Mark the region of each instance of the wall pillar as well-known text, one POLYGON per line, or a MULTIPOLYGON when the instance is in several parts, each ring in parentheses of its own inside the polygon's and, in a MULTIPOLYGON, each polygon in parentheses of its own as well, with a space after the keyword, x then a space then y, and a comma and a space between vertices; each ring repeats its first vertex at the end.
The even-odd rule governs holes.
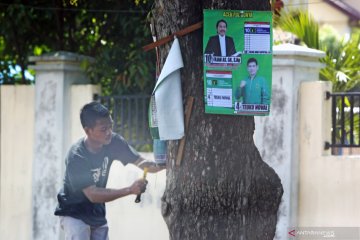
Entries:
POLYGON ((58 220, 53 214, 55 208, 57 203, 56 195, 61 186, 65 164, 64 161, 65 155, 71 143, 71 86, 74 84, 85 84, 89 82, 84 71, 81 67, 82 61, 92 61, 91 58, 67 52, 55 52, 57 53, 47 54, 42 56, 30 57, 30 61, 36 63, 32 68, 36 70, 35 98, 35 128, 34 151, 33 174, 33 239, 39 240, 58 239, 60 235, 60 231, 58 220))
POLYGON ((356 183, 356 178, 344 178, 345 175, 351 176, 351 171, 347 167, 358 169, 359 164, 351 164, 349 160, 339 159, 331 155, 331 149, 324 150, 325 141, 331 142, 331 108, 332 102, 331 98, 326 101, 326 91, 331 92, 332 84, 329 82, 314 82, 302 83, 300 87, 299 108, 300 115, 299 124, 300 131, 299 136, 300 147, 299 152, 299 178, 298 227, 307 227, 311 226, 318 227, 324 226, 329 227, 336 223, 335 227, 340 227, 343 222, 349 221, 349 225, 344 226, 351 226, 351 218, 355 222, 357 214, 346 213, 345 209, 348 210, 348 205, 355 208, 358 204, 353 204, 353 200, 357 199, 355 194, 346 194, 347 186, 352 186, 351 179, 356 183), (345 196, 353 196, 347 200, 341 198, 345 196), (334 191, 337 187, 342 190, 334 191), (341 164, 341 161, 346 164, 341 164), (341 219, 346 217, 346 220, 341 219), (344 171, 340 170, 347 169, 344 171))
POLYGON ((288 239, 288 228, 297 226, 298 187, 299 141, 299 87, 301 82, 316 81, 319 77, 319 71, 322 66, 318 59, 325 56, 324 52, 300 46, 289 44, 274 46, 273 51, 272 98, 270 116, 264 117, 255 117, 256 128, 254 136, 255 142, 264 161, 266 162, 276 171, 280 178, 283 186, 284 192, 279 210, 279 214, 276 235, 275 239, 288 239))

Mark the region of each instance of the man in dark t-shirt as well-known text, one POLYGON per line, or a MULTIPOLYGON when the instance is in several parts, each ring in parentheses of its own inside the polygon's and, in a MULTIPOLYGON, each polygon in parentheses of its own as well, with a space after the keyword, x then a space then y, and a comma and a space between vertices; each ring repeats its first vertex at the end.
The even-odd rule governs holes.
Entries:
POLYGON ((60 223, 65 232, 65 239, 80 240, 108 240, 108 230, 105 207, 105 203, 113 200, 133 194, 138 195, 145 191, 147 182, 143 179, 136 180, 131 186, 118 189, 112 189, 106 188, 110 167, 114 160, 119 160, 125 165, 129 163, 133 164, 141 168, 147 167, 150 172, 162 171, 163 167, 159 167, 153 162, 142 159, 136 151, 119 135, 112 132, 112 120, 109 112, 102 104, 95 102, 91 102, 83 107, 80 114, 80 119, 86 135, 71 147, 67 155, 65 163, 66 165, 65 174, 62 188, 58 194, 58 205, 55 211, 55 215, 60 216, 60 223))

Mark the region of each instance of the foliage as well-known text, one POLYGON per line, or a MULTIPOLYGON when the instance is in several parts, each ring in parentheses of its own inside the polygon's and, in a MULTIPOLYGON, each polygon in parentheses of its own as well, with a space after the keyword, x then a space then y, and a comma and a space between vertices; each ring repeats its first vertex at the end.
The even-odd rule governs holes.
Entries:
POLYGON ((101 1, 60 0, 48 2, 39 0, 31 1, 15 0, 0 3, 0 70, 3 83, 13 84, 18 82, 29 83, 25 75, 25 71, 29 66, 28 57, 32 55, 40 55, 47 52, 68 51, 94 57, 96 64, 83 63, 93 83, 100 83, 105 94, 113 94, 139 92, 149 92, 153 83, 153 79, 149 79, 149 76, 154 76, 154 56, 150 53, 144 53, 140 47, 152 41, 146 21, 147 12, 151 9, 151 1, 136 1, 132 0, 118 1, 111 0, 101 1), (21 68, 20 76, 13 76, 9 71, 17 66, 21 68))
POLYGON ((290 32, 294 34, 308 46, 306 47, 312 48, 319 49, 319 28, 318 24, 311 15, 304 11, 297 10, 295 11, 286 12, 282 11, 281 16, 274 18, 275 24, 279 26, 282 30, 290 32))
MULTIPOLYGON (((332 32, 330 32, 324 38, 322 42, 322 49, 327 52, 325 58, 319 60, 326 65, 320 71, 320 78, 323 80, 330 80, 333 84, 333 92, 340 92, 359 91, 360 81, 360 73, 359 75, 360 68, 359 64, 360 58, 360 36, 359 32, 354 32, 351 36, 349 40, 342 39, 332 32)), ((359 135, 360 131, 359 126, 359 114, 357 113, 360 99, 351 97, 345 97, 342 99, 337 97, 336 104, 339 110, 336 114, 336 125, 333 130, 335 134, 337 143, 341 143, 341 138, 343 135, 345 143, 350 143, 351 136, 350 135, 352 131, 354 135, 353 138, 355 144, 359 144, 359 135), (341 111, 343 111, 344 120, 343 126, 340 121, 342 117, 341 111), (354 113, 351 118, 351 111, 355 112, 354 113), (344 129, 342 133, 342 125, 344 129), (355 109, 350 108, 355 106, 355 109), (354 121, 351 123, 351 119, 354 121)))
POLYGON ((333 91, 348 91, 359 86, 360 79, 359 77, 360 45, 360 36, 359 32, 354 32, 351 36, 349 40, 341 39, 334 30, 326 26, 321 29, 321 36, 319 40, 319 26, 318 24, 309 13, 297 10, 289 13, 282 13, 280 17, 276 18, 277 24, 284 30, 294 34, 304 43, 311 48, 322 50, 326 52, 326 56, 319 60, 326 66, 320 70, 320 80, 327 80, 333 82, 333 91))
POLYGON ((360 34, 356 33, 351 35, 351 38, 347 41, 343 39, 339 41, 335 40, 334 36, 330 36, 331 40, 329 45, 323 44, 323 50, 326 51, 326 55, 323 59, 319 60, 326 65, 324 68, 320 70, 320 79, 324 80, 328 80, 332 82, 334 91, 340 91, 344 92, 352 90, 355 88, 359 87, 360 79, 360 75, 359 73, 360 69, 359 65, 360 59, 360 34))
MULTIPOLYGON (((280 17, 276 17, 274 21, 284 30, 288 31, 294 34, 304 43, 309 47, 321 50, 325 52, 326 56, 319 61, 325 65, 320 71, 320 79, 323 80, 331 81, 333 85, 333 92, 338 92, 359 91, 360 85, 360 34, 359 29, 354 29, 349 39, 341 38, 336 31, 328 26, 324 26, 319 30, 319 26, 310 15, 306 12, 297 11, 297 12, 282 13, 280 17)), ((353 129, 353 135, 354 143, 359 144, 359 135, 360 131, 359 126, 359 115, 353 108, 355 107, 358 112, 359 100, 351 97, 336 98, 335 102, 339 111, 335 115, 336 125, 332 131, 335 136, 336 143, 340 143, 342 140, 346 143, 350 143, 350 135, 353 129), (342 114, 344 117, 343 122, 340 121, 342 114), (352 110, 355 114, 350 114, 352 110)))

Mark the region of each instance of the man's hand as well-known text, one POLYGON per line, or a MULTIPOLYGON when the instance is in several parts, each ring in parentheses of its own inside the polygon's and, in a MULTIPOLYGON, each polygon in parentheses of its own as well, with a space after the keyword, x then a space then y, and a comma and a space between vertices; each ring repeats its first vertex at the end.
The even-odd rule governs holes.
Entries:
POLYGON ((137 195, 142 193, 145 192, 147 184, 148 183, 147 180, 143 179, 139 179, 137 180, 130 186, 130 190, 131 194, 133 194, 137 195))
POLYGON ((243 80, 242 82, 241 80, 240 86, 241 88, 245 87, 246 83, 247 82, 243 80))
POLYGON ((156 173, 164 169, 166 169, 166 165, 157 165, 156 162, 150 160, 146 160, 140 157, 138 160, 133 163, 136 166, 142 169, 146 168, 144 167, 148 168, 148 172, 152 173, 156 173))

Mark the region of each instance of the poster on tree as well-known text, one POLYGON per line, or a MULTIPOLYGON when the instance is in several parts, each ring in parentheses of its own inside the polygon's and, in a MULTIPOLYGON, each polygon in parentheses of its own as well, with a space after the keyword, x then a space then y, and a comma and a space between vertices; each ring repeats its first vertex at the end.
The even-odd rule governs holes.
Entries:
POLYGON ((212 114, 244 115, 263 116, 269 115, 272 91, 272 11, 228 10, 204 10, 203 54, 204 66, 204 88, 205 112, 212 114))

